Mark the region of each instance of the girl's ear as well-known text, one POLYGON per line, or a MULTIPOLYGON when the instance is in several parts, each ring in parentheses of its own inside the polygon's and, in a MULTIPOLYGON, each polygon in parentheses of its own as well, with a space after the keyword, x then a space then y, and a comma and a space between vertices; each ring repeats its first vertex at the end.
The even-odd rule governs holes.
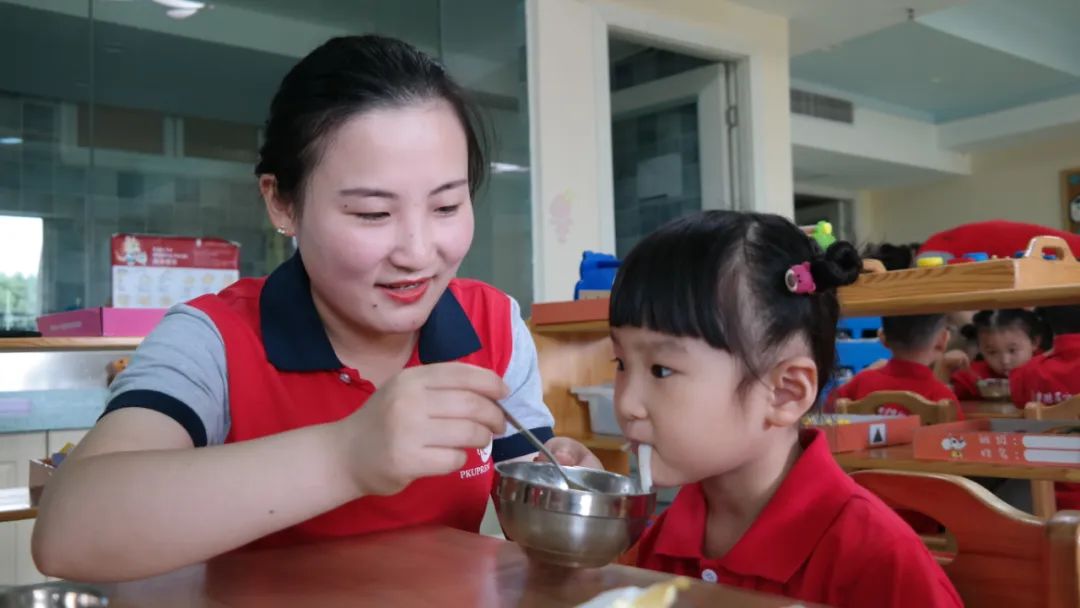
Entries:
POLYGON ((788 427, 797 425, 800 419, 814 404, 817 397, 818 385, 818 372, 815 362, 809 357, 800 355, 783 360, 773 367, 768 376, 771 391, 769 408, 766 418, 771 425, 779 427, 788 427))

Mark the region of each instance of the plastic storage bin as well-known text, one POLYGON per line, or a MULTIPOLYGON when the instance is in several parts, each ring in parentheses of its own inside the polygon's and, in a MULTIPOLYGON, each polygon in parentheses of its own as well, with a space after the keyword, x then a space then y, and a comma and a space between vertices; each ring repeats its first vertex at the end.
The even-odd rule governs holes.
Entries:
POLYGON ((599 385, 580 387, 572 387, 571 391, 580 399, 588 402, 591 429, 593 433, 598 435, 621 436, 622 434, 616 419, 614 409, 614 384, 603 384, 599 385))

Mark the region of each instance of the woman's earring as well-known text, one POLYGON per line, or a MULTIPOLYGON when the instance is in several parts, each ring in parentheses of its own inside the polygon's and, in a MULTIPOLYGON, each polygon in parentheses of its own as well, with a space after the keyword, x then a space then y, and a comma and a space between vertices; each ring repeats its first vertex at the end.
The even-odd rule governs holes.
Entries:
POLYGON ((283 227, 280 226, 276 228, 276 232, 281 235, 290 236, 287 230, 283 227))

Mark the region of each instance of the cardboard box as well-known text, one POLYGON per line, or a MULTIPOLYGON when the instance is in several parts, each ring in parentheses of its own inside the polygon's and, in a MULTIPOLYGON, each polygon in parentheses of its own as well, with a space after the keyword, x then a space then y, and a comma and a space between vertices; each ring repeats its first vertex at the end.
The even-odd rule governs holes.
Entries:
POLYGON ((913 444, 914 456, 919 459, 950 460, 1004 464, 1022 464, 1026 466, 1047 466, 1080 465, 1080 434, 1059 434, 1046 431, 1072 426, 1068 421, 1044 421, 997 419, 977 419, 922 427, 916 431, 913 444))
POLYGON ((161 321, 167 310, 166 308, 91 308, 44 315, 37 319, 38 330, 46 337, 144 337, 161 321))
POLYGON ((885 446, 911 443, 920 424, 919 416, 892 416, 827 414, 809 417, 803 421, 803 427, 821 429, 832 452, 846 452, 885 446))
POLYGON ((205 294, 218 292, 239 279, 239 244, 224 239, 130 234, 115 234, 111 240, 112 286, 112 305, 121 308, 167 308, 205 294))

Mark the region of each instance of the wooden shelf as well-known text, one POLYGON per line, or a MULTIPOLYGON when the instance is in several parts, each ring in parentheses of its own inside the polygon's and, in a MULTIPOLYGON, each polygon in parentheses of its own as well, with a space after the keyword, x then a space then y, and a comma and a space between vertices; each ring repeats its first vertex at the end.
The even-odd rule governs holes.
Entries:
POLYGON ((973 291, 961 293, 868 298, 855 302, 846 301, 841 297, 841 311, 844 316, 868 316, 943 313, 956 311, 1080 304, 1080 284, 1062 286, 973 291))
POLYGON ((37 509, 31 505, 30 497, 28 488, 16 488, 0 489, 0 522, 8 522, 28 519, 32 519, 36 517, 37 509))
POLYGON ((574 333, 596 333, 607 334, 610 328, 607 320, 597 320, 595 321, 590 321, 536 325, 534 327, 534 332, 545 334, 574 333))
POLYGON ((134 350, 142 341, 142 337, 55 337, 51 338, 0 338, 0 352, 10 351, 105 350, 134 350))
POLYGON ((1055 237, 1037 237, 1032 240, 1024 257, 926 268, 920 268, 863 274, 855 284, 840 289, 838 294, 843 314, 847 316, 867 316, 941 313, 962 310, 976 310, 1080 303, 1080 266, 1064 241, 1055 237), (1043 260, 1043 254, 1048 251, 1056 253, 1059 260, 1043 260))

